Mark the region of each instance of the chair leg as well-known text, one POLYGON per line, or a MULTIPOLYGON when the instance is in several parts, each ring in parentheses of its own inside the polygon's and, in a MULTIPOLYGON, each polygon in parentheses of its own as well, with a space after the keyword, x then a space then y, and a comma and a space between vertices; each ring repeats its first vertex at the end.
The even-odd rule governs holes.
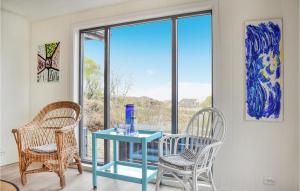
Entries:
POLYGON ((64 188, 66 184, 65 179, 65 173, 64 175, 65 170, 63 160, 58 160, 59 164, 59 168, 57 173, 60 179, 60 185, 63 189, 64 188))
POLYGON ((216 188, 214 183, 213 178, 212 172, 209 172, 209 177, 211 185, 213 191, 216 191, 216 188))
POLYGON ((66 184, 65 180, 65 176, 66 175, 62 174, 60 176, 60 185, 63 189, 64 188, 66 184))
POLYGON ((23 172, 21 172, 21 181, 22 185, 25 185, 27 183, 27 179, 25 171, 23 172))
POLYGON ((74 158, 76 162, 76 164, 78 168, 78 171, 81 175, 82 173, 82 167, 81 160, 79 156, 75 156, 74 158))
POLYGON ((192 187, 192 191, 198 191, 198 187, 197 183, 198 179, 196 175, 194 173, 193 175, 193 181, 192 179, 193 182, 192 187))
POLYGON ((21 181, 21 182, 24 186, 27 182, 26 172, 28 165, 26 162, 22 161, 22 163, 21 161, 19 165, 20 165, 19 171, 20 169, 21 181))
POLYGON ((158 167, 157 175, 156 180, 156 184, 155 191, 159 191, 159 189, 161 181, 163 174, 163 169, 160 167, 158 167))

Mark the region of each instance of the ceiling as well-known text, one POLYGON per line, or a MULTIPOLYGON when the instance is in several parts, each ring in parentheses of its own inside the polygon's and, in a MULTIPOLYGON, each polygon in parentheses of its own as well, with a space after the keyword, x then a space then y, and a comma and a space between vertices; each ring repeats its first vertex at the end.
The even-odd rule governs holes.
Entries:
POLYGON ((105 6, 110 5, 117 4, 129 1, 134 1, 132 0, 2 0, 2 8, 9 11, 22 15, 33 21, 45 19, 56 16, 66 14, 72 13, 85 10, 92 8, 105 6))

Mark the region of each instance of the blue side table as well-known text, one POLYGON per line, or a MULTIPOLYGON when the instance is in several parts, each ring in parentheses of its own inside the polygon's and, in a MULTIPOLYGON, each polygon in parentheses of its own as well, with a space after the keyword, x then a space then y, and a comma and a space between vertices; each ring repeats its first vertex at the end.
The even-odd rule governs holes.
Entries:
POLYGON ((136 183, 142 184, 142 191, 147 191, 147 185, 150 180, 156 177, 157 167, 152 165, 147 165, 147 143, 155 140, 161 138, 163 134, 161 131, 157 131, 139 130, 137 135, 121 135, 117 133, 115 128, 111 128, 103 131, 95 132, 92 135, 92 153, 93 175, 93 186, 95 190, 97 187, 97 176, 101 176, 121 180, 136 183), (136 143, 142 143, 142 164, 138 163, 123 161, 118 161, 118 145, 119 141, 125 142, 136 143), (113 141, 113 161, 109 163, 102 166, 97 166, 97 149, 97 139, 104 139, 113 141), (133 173, 128 172, 128 170, 124 173, 121 169, 125 167, 133 168, 135 172, 133 173))

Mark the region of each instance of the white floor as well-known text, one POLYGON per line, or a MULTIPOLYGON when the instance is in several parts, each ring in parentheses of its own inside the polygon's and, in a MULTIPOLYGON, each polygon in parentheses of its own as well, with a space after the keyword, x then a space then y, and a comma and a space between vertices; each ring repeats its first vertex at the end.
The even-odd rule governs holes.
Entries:
MULTIPOLYGON (((32 174, 27 176, 27 183, 24 187, 21 183, 18 169, 18 165, 12 165, 7 167, 1 168, 0 175, 0 179, 6 180, 11 182, 17 185, 20 189, 20 191, 54 191, 61 190, 59 184, 59 180, 58 176, 54 173, 46 173, 32 174)), ((91 172, 84 171, 84 172, 81 176, 76 169, 69 169, 66 173, 66 187, 62 190, 67 191, 92 191, 92 176, 91 172)), ((141 185, 133 183, 109 179, 108 178, 98 177, 98 187, 97 191, 141 191, 141 185)), ((182 190, 182 189, 166 186, 161 186, 161 191, 173 191, 182 190)), ((148 187, 148 191, 155 191, 155 185, 149 182, 148 187)))

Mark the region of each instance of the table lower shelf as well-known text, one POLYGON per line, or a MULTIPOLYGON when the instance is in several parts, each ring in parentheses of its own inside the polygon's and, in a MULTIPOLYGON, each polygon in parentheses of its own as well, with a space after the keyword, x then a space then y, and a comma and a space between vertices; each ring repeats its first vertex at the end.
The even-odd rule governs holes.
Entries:
MULTIPOLYGON (((96 168, 96 175, 125 181, 142 184, 143 183, 142 174, 142 164, 130 162, 122 161, 114 161, 109 163, 102 166, 96 168)), ((147 165, 147 176, 145 181, 147 181, 147 182, 156 177, 157 171, 157 167, 152 165, 147 165)))

